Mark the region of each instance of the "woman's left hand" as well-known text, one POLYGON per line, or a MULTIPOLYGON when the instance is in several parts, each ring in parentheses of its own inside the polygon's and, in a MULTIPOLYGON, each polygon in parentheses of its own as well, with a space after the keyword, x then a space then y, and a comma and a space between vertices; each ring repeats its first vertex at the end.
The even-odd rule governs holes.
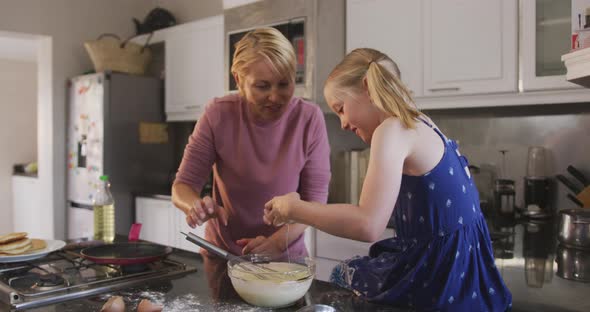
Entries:
POLYGON ((300 200, 300 196, 297 192, 292 192, 285 195, 275 197, 265 204, 264 208, 264 212, 263 221, 268 225, 281 226, 289 221, 289 212, 296 204, 300 200))
POLYGON ((237 240, 236 242, 239 246, 243 246, 242 253, 243 255, 250 254, 259 254, 280 255, 283 251, 280 247, 277 242, 267 237, 262 236, 258 236, 254 238, 245 238, 237 240))

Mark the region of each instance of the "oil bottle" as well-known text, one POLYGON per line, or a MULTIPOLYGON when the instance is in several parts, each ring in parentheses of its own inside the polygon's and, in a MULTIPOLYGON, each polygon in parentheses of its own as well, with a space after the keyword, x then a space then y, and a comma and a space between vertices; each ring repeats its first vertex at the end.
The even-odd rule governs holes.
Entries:
POLYGON ((115 226, 114 199, 110 190, 110 185, 107 174, 100 176, 100 180, 93 199, 94 225, 94 240, 101 240, 107 242, 113 242, 115 235, 115 226))

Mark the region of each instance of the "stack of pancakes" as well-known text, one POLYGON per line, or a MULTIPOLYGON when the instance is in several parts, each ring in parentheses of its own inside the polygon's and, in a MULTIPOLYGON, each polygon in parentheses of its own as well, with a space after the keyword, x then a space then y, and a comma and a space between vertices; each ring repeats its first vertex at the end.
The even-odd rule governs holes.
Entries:
POLYGON ((27 238, 28 233, 24 232, 17 232, 0 236, 0 256, 4 256, 19 255, 29 253, 33 251, 45 248, 46 244, 44 240, 27 238))

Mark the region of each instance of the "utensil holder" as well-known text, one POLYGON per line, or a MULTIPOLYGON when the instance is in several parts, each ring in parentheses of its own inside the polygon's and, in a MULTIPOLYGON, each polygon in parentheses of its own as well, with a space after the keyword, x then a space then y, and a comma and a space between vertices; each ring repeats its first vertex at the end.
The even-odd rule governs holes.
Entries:
POLYGON ((583 208, 590 208, 590 186, 586 186, 581 192, 576 195, 576 198, 583 204, 583 208))

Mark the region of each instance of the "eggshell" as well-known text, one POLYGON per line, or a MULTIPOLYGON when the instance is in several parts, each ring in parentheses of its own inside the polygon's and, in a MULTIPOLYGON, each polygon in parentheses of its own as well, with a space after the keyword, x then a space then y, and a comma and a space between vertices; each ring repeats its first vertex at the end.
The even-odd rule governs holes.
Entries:
POLYGON ((100 311, 103 312, 125 312, 125 304, 121 296, 111 296, 108 301, 105 303, 100 311))
POLYGON ((163 306, 159 304, 156 304, 147 299, 143 299, 138 305, 137 310, 137 312, 160 312, 163 310, 163 306))

